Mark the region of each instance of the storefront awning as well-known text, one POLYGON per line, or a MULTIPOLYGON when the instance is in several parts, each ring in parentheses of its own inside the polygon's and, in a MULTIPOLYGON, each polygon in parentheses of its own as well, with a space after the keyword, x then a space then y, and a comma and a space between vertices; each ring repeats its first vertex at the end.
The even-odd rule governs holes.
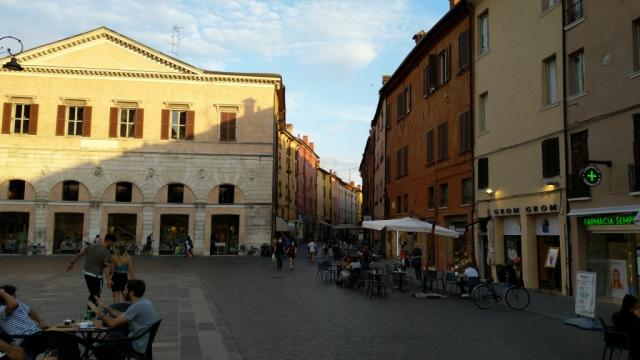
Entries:
POLYGON ((577 209, 572 210, 566 215, 571 216, 584 216, 598 214, 626 213, 635 213, 640 212, 640 205, 631 205, 627 206, 623 206, 603 207, 599 208, 577 209))
POLYGON ((295 225, 291 223, 287 223, 284 219, 278 216, 276 218, 276 231, 281 232, 294 231, 295 229, 295 225))

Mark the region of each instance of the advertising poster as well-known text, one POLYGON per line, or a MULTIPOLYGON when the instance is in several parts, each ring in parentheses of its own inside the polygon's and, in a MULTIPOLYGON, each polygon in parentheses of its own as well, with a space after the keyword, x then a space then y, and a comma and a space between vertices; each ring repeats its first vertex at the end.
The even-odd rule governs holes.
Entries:
POLYGON ((545 263, 545 267, 548 268, 555 268, 556 266, 559 252, 559 248, 555 247, 549 247, 545 263))
POLYGON ((623 298, 628 292, 627 269, 626 271, 627 262, 624 260, 609 260, 609 283, 611 296, 618 298, 623 298))
POLYGON ((593 318, 595 317, 596 297, 596 273, 590 272, 583 272, 579 271, 576 273, 575 298, 575 313, 578 315, 593 318))

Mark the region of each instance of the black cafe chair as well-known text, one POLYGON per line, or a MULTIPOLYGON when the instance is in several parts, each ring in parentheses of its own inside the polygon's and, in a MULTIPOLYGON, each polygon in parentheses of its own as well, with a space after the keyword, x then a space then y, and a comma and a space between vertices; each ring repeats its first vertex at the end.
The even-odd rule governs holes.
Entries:
POLYGON ((602 360, 606 359, 607 352, 609 352, 609 359, 611 360, 615 352, 619 352, 622 353, 627 352, 627 358, 631 360, 631 354, 629 351, 629 338, 628 334, 623 332, 617 331, 611 326, 607 325, 607 323, 600 317, 599 319, 602 325, 605 345, 602 355, 602 360))
POLYGON ((158 330, 162 320, 162 318, 152 324, 134 337, 129 337, 107 338, 94 341, 92 348, 94 350, 103 345, 122 343, 126 344, 139 339, 149 333, 149 338, 147 343, 147 347, 145 353, 139 353, 134 351, 128 352, 121 352, 118 354, 120 358, 127 360, 153 360, 153 355, 152 346, 158 330))

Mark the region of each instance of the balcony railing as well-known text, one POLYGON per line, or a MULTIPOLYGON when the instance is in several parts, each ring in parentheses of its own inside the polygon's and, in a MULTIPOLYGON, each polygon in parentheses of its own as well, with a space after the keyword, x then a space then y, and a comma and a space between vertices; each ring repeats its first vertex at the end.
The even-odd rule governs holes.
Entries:
POLYGON ((630 192, 640 192, 640 164, 635 164, 633 163, 628 165, 629 171, 628 170, 629 176, 629 182, 630 192))
POLYGON ((568 199, 577 198, 591 197, 590 189, 582 180, 578 174, 571 174, 569 177, 568 199))
POLYGON ((583 15, 582 0, 578 0, 576 1, 572 1, 568 8, 566 10, 566 24, 570 24, 574 22, 583 17, 583 15))

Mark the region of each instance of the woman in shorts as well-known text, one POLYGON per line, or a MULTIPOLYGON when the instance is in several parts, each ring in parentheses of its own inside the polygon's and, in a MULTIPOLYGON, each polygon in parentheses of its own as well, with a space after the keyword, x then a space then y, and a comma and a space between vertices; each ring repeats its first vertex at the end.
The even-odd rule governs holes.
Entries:
POLYGON ((124 288, 129 278, 134 278, 132 262, 132 258, 127 253, 125 246, 121 245, 116 248, 116 254, 113 260, 113 272, 111 277, 112 281, 113 303, 124 302, 124 288))

